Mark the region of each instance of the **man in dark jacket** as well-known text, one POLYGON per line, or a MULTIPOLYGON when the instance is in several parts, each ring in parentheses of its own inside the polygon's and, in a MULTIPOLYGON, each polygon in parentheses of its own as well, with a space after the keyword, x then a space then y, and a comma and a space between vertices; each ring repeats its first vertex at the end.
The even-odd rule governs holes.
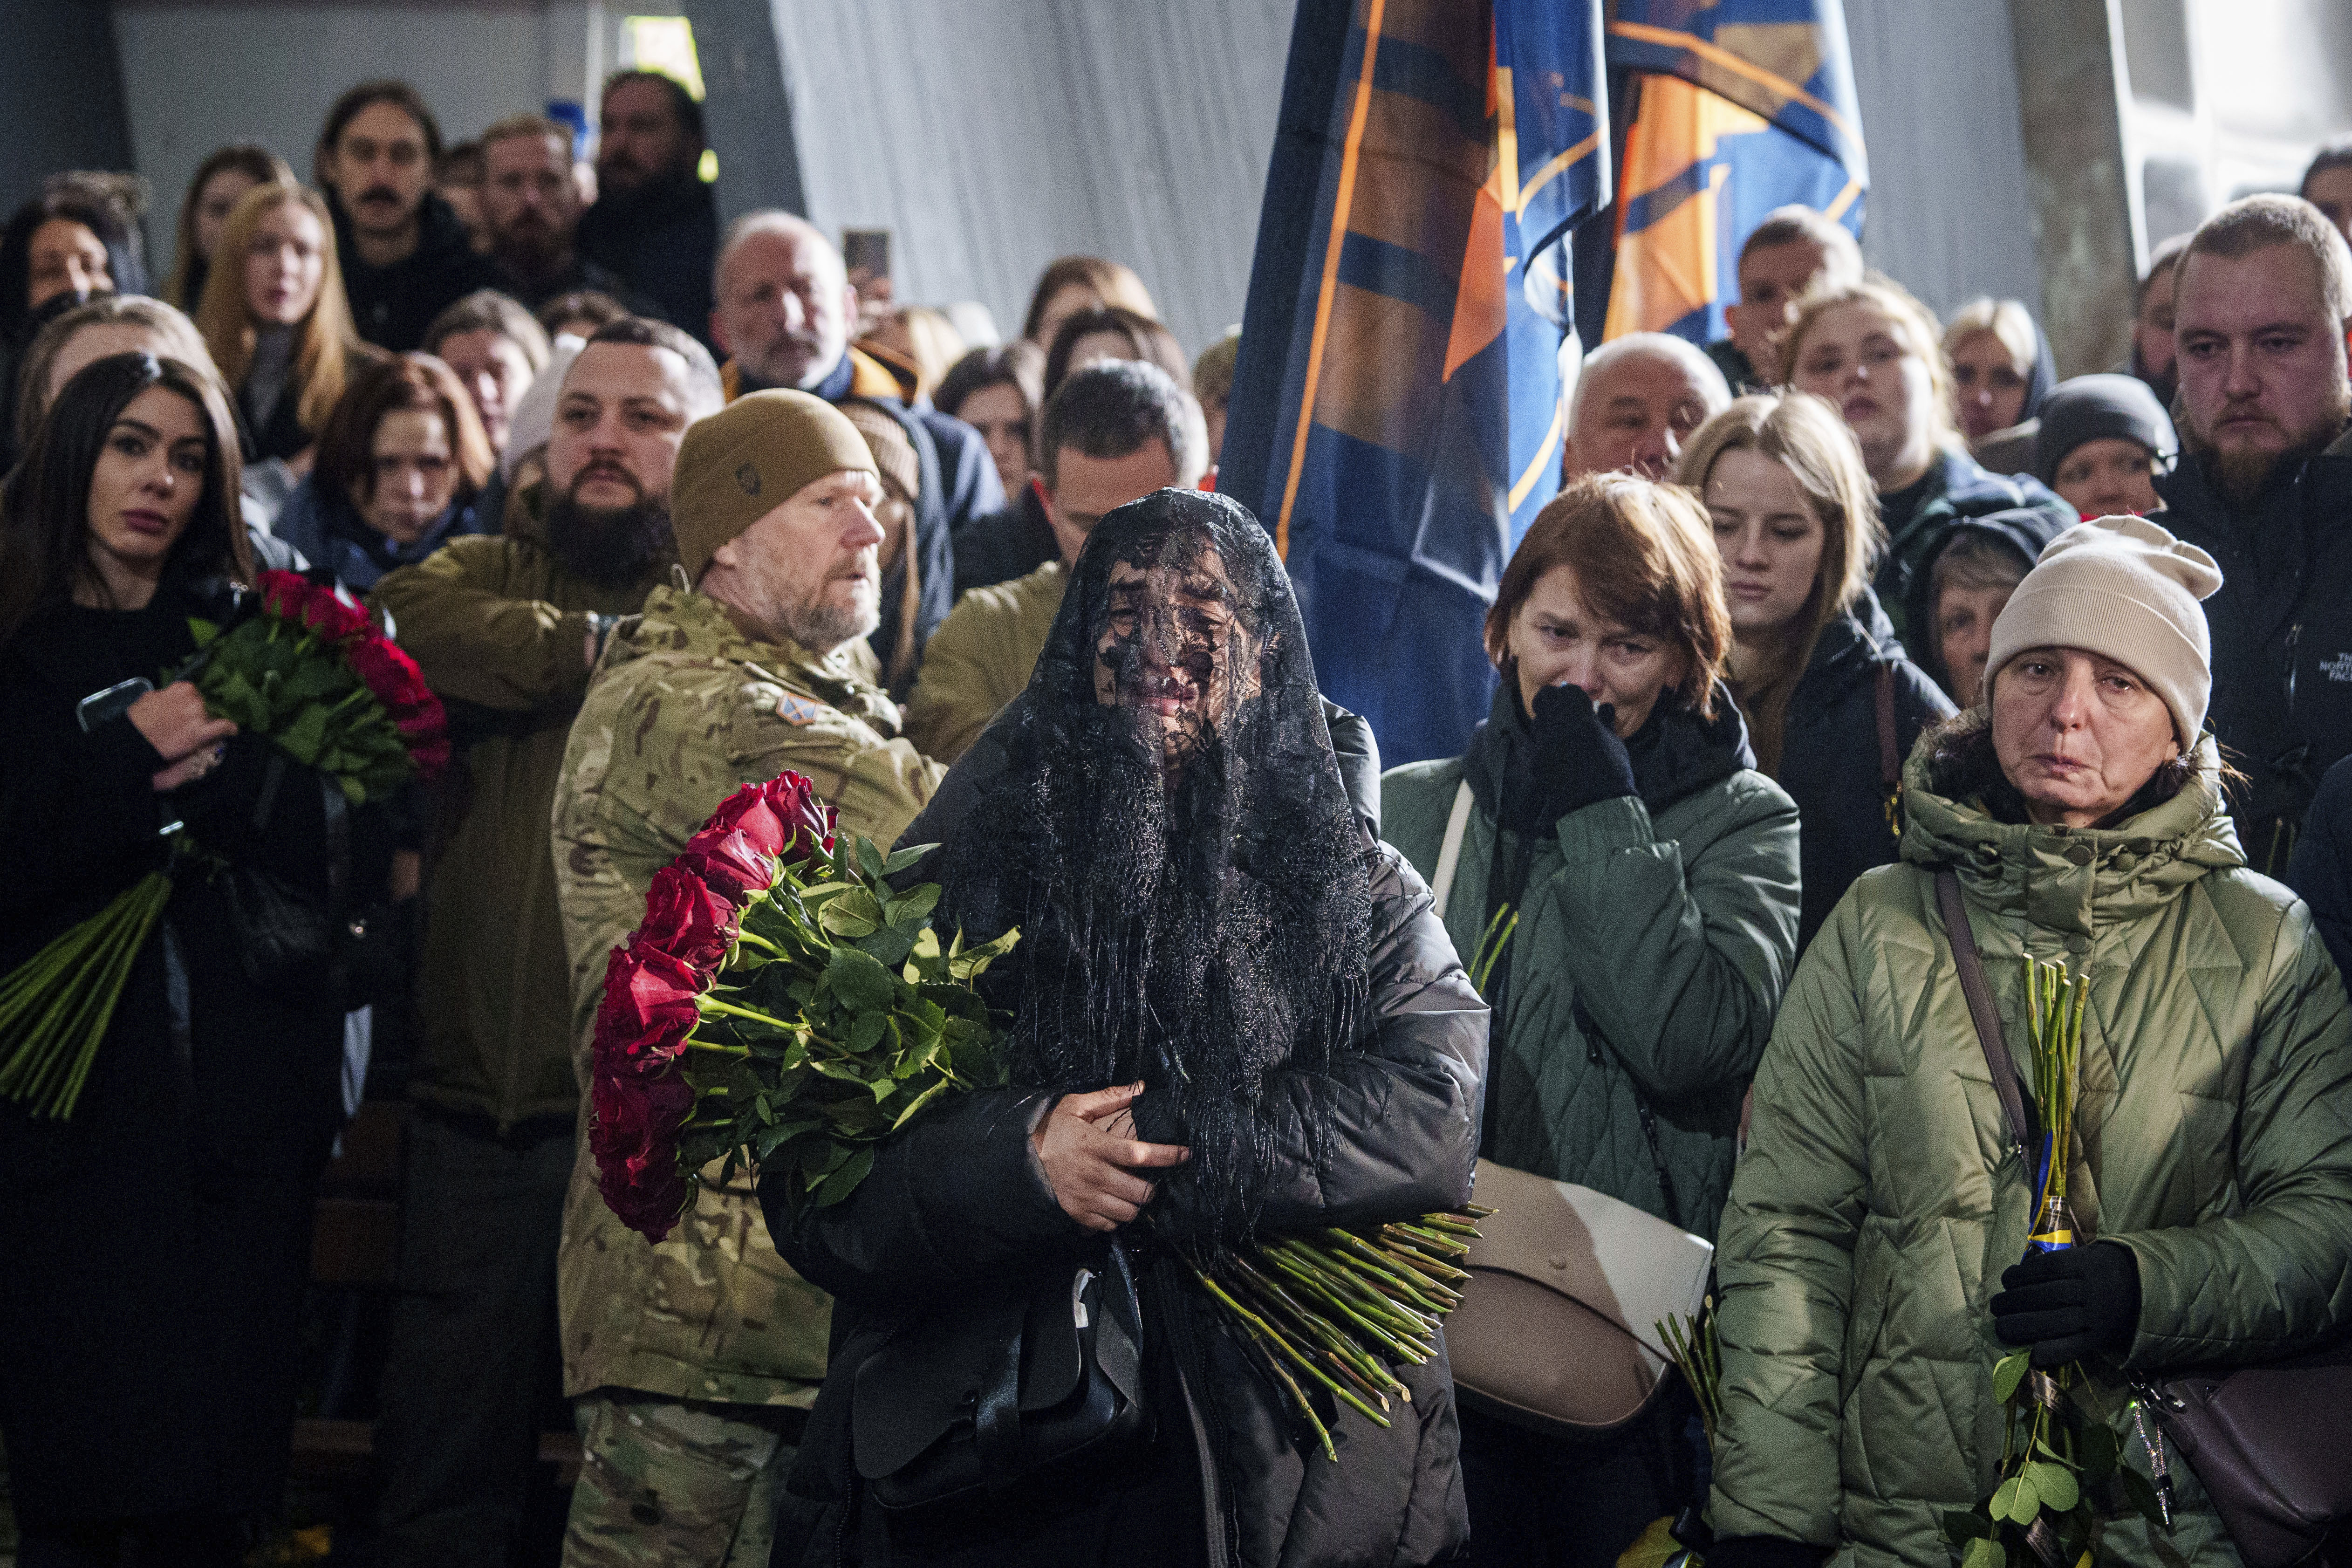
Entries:
POLYGON ((394 353, 415 350, 434 316, 467 293, 497 283, 492 267, 472 250, 466 228, 447 204, 430 191, 431 174, 444 152, 438 127, 417 90, 401 80, 374 80, 354 86, 338 100, 327 117, 315 156, 315 172, 333 215, 341 268, 354 323, 364 340, 394 353))
POLYGON ((451 715, 464 751, 459 780, 451 784, 429 896, 418 1008, 422 1036, 404 1172, 404 1245, 376 1445, 387 1470, 381 1511, 383 1563, 502 1564, 517 1529, 535 1446, 533 1416, 552 1328, 561 1215, 574 1161, 575 1108, 568 968, 548 831, 572 724, 614 618, 634 614, 675 563, 669 510, 673 466, 688 424, 719 406, 716 367, 697 342, 667 324, 626 317, 600 330, 568 368, 562 388, 544 483, 517 495, 503 536, 468 537, 383 579, 375 595, 451 715))
POLYGON ((2296 842, 2286 881, 2311 908, 2314 922, 2343 974, 2352 975, 2352 758, 2334 765, 2322 781, 2296 842))
POLYGON ((2156 482, 2174 533, 2210 552, 2224 572, 2224 585, 2204 605, 2212 634, 2212 730, 2252 784, 2233 797, 2232 815, 2250 866, 2271 876, 2283 874, 2319 777, 2352 747, 2352 479, 2345 324, 2352 313, 2352 249, 2315 207, 2299 198, 2263 195, 2230 204, 2198 230, 2176 271, 2175 335, 2185 457, 2176 471, 2156 482))
POLYGON ((892 1340, 994 1346, 992 1302, 1067 1287, 1071 1267, 1135 1268, 1142 1300, 1142 1390, 1157 1435, 1079 1471, 1021 1479, 949 1522, 906 1524, 867 1503, 856 1526, 835 1520, 866 1563, 1274 1564, 1446 1562, 1466 1537, 1451 1384, 1442 1356, 1407 1371, 1411 1415, 1384 1429, 1343 1410, 1335 1465, 1297 1437, 1282 1395, 1216 1323, 1216 1309, 1174 1255, 1307 1227, 1394 1219, 1456 1204, 1467 1195, 1487 1020, 1418 879, 1394 852, 1373 842, 1340 777, 1286 577, 1256 521, 1230 498, 1168 489, 1114 511, 1093 532, 1030 688, 954 769, 905 839, 942 845, 913 875, 941 881, 941 928, 1023 931, 1014 957, 989 972, 992 998, 1015 1019, 1004 1045, 1013 1087, 962 1095, 883 1145, 869 1176, 845 1203, 809 1211, 763 1183, 772 1231, 789 1262, 835 1296, 835 1352, 791 1481, 794 1491, 842 1510, 870 1495, 852 1477, 886 1463, 864 1436, 925 1419, 923 1411, 877 1408, 860 1373, 892 1340))
MULTIPOLYGON (((749 213, 730 225, 716 267, 711 335, 729 358, 723 369, 728 397, 767 388, 803 389, 836 405, 852 397, 874 403, 898 422, 918 454, 921 480, 916 501, 915 564, 919 593, 915 645, 919 650, 954 603, 951 535, 970 521, 1004 506, 1002 485, 984 441, 975 429, 919 402, 909 404, 898 381, 886 367, 848 342, 857 304, 839 253, 816 227, 791 214, 772 210, 749 213)), ((886 662, 898 639, 898 605, 893 602, 870 641, 886 662)))
POLYGON ((598 199, 580 218, 576 242, 583 255, 614 272, 652 300, 664 317, 709 342, 713 269, 718 246, 718 218, 711 188, 698 174, 706 143, 700 106, 674 78, 642 69, 615 73, 604 85, 600 112, 601 132, 596 161, 598 199))

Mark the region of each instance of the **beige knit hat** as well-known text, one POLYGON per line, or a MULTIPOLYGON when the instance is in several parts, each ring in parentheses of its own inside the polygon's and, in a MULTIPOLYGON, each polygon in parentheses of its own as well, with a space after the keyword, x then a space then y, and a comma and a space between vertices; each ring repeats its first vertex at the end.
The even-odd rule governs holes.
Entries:
POLYGON ((698 582, 714 552, 815 479, 845 468, 878 473, 871 451, 855 424, 824 400, 798 390, 768 390, 746 395, 724 409, 692 424, 686 432, 676 462, 672 488, 673 529, 688 582, 698 582))
POLYGON ((2077 648, 2114 660, 2137 672, 2167 702, 2183 751, 2192 747, 2202 728, 2211 689, 2210 630, 2200 603, 2219 589, 2223 578, 2212 556, 2144 517, 2115 516, 2082 522, 2054 538, 2010 598, 1991 631, 1985 687, 2010 660, 2031 649, 2051 647, 2077 648))

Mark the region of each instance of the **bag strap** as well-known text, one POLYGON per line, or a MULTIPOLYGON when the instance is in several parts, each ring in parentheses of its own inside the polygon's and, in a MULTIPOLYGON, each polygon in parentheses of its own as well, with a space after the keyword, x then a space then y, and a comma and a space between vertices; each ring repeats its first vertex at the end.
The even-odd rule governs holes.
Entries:
POLYGON ((1997 1008, 1994 1003, 1969 921, 1958 878, 1949 867, 1940 867, 1935 873, 1937 899, 1953 952, 1962 990, 2003 1112, 2011 1144, 2023 1163, 2026 1157, 2026 1130, 2030 1125, 1997 1008))
POLYGON ((1472 788, 1465 780, 1459 786, 1451 809, 1433 880, 1433 911, 1442 921, 1444 917, 1450 901, 1450 893, 1474 804, 1472 788))
POLYGON ((1654 1111, 1641 1090, 1640 1085, 1612 1044, 1608 1041, 1591 1015, 1580 995, 1571 999, 1571 1015, 1576 1026, 1586 1038, 1589 1062, 1600 1066, 1606 1056, 1615 1058, 1620 1070, 1623 1072, 1637 1111, 1637 1120, 1647 1144, 1667 1222, 1685 1230, 1671 1173, 1663 1154, 1654 1111))

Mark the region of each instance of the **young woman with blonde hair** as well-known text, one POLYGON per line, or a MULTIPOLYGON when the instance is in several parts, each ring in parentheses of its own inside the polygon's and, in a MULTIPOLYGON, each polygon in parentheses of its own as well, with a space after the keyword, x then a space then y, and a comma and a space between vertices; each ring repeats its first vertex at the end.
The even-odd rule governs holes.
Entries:
POLYGON ((1699 429, 1685 452, 1675 479, 1702 497, 1723 564, 1733 640, 1725 679, 1746 717, 1760 771, 1774 778, 1797 803, 1802 823, 1800 952, 1861 871, 1894 860, 1896 847, 1891 805, 1902 762, 1922 729, 1954 711, 1952 703, 1908 658, 1867 583, 1880 538, 1876 499, 1854 435, 1827 403, 1804 393, 1779 393, 1741 397, 1699 429))
POLYGON ((1993 475, 1969 457, 1958 426, 1952 375, 1935 316, 1897 282, 1874 273, 1862 282, 1810 295, 1784 340, 1783 384, 1826 399, 1853 428, 1877 493, 1887 544, 1871 584, 1899 636, 1925 637, 1925 629, 1906 625, 1911 583, 1942 545, 1956 521, 2015 509, 2044 509, 2061 528, 2074 521, 2065 504, 2032 477, 1993 475))
POLYGON ((320 196, 302 186, 275 184, 257 187, 240 199, 225 226, 194 319, 224 380, 233 389, 259 458, 303 461, 363 355, 348 308, 329 209, 320 196))

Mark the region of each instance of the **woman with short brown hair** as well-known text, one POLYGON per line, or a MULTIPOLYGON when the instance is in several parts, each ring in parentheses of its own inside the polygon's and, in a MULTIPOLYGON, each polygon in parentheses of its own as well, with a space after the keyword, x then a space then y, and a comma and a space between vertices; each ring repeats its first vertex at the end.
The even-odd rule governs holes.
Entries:
MULTIPOLYGON (((1403 765, 1382 778, 1383 834, 1432 881, 1448 931, 1493 1008, 1481 1152, 1501 1164, 1591 1187, 1708 1238, 1730 1182, 1741 1103, 1793 964, 1799 906, 1798 813, 1787 795, 1755 767, 1742 720, 1719 679, 1734 636, 1706 515, 1688 491, 1627 475, 1578 479, 1539 514, 1505 571, 1485 639, 1502 680, 1463 758, 1403 765)), ((1646 1525, 1686 1502, 1692 1483, 1678 1405, 1670 1397, 1604 1439, 1535 1435, 1480 1411, 1470 1395, 1462 1413, 1462 1463, 1481 1562, 1610 1566, 1646 1525)))
POLYGON ((313 471, 294 489, 276 524, 276 534, 355 594, 367 593, 387 571, 421 561, 453 537, 490 531, 498 520, 477 515, 475 504, 496 470, 496 459, 471 400, 446 364, 431 355, 408 353, 369 366, 355 378, 321 430, 313 471))

